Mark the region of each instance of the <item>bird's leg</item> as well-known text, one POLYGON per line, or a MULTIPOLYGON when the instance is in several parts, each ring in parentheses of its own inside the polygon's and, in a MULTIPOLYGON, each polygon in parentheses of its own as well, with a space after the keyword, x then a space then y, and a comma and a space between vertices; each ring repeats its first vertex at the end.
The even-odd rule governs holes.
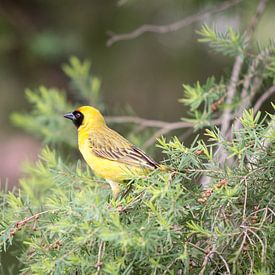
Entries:
POLYGON ((107 180, 107 181, 109 184, 112 190, 114 200, 115 199, 118 197, 120 190, 119 185, 118 183, 111 180, 107 180))

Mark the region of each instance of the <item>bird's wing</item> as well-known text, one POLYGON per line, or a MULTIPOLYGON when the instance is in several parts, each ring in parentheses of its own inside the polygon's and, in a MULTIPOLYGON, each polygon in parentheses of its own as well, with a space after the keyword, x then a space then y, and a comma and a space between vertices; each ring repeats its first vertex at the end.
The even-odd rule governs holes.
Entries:
POLYGON ((143 151, 131 144, 124 138, 116 132, 108 128, 103 131, 95 131, 90 134, 89 140, 91 149, 94 154, 99 157, 114 161, 117 161, 128 165, 145 167, 153 169, 159 167, 158 163, 144 153, 143 151))

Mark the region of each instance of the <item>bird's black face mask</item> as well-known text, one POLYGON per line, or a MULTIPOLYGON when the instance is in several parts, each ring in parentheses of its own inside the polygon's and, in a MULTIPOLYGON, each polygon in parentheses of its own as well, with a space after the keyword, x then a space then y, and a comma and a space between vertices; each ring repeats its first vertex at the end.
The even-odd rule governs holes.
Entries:
POLYGON ((77 128, 79 128, 81 125, 83 121, 84 117, 82 113, 78 111, 73 111, 75 112, 68 113, 63 116, 66 118, 72 120, 72 121, 77 128))

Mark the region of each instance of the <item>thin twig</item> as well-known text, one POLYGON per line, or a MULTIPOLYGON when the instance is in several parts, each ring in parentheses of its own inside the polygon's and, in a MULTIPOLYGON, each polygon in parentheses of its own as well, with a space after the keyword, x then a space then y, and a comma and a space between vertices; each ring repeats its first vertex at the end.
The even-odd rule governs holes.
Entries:
MULTIPOLYGON (((176 122, 166 122, 158 120, 151 120, 138 117, 130 116, 109 116, 111 117, 106 117, 106 121, 110 123, 132 123, 136 124, 140 126, 154 128, 160 128, 153 135, 152 137, 145 142, 144 147, 146 148, 153 144, 157 138, 170 132, 178 129, 189 128, 193 127, 195 123, 189 122, 180 121, 176 122)), ((221 119, 216 119, 212 121, 212 124, 217 125, 223 124, 221 119)))
POLYGON ((266 250, 266 240, 264 244, 264 242, 259 236, 257 233, 252 230, 248 228, 248 231, 254 235, 258 240, 261 244, 262 248, 261 255, 261 261, 263 264, 265 260, 266 250))
MULTIPOLYGON (((32 221, 37 221, 40 217, 41 215, 52 212, 53 213, 59 209, 55 209, 57 210, 46 210, 35 214, 29 217, 24 218, 23 220, 17 221, 15 225, 10 231, 10 236, 13 236, 19 231, 27 224, 32 221)), ((0 233, 0 237, 4 231, 5 232, 5 230, 1 232, 0 233)))
POLYGON ((234 127, 235 132, 241 128, 241 122, 239 118, 242 114, 243 111, 250 106, 252 101, 256 94, 262 83, 262 79, 263 79, 262 73, 258 72, 258 74, 257 70, 260 64, 265 64, 274 50, 274 44, 272 44, 272 45, 263 50, 258 54, 249 67, 246 76, 244 77, 244 81, 242 90, 241 95, 241 103, 238 109, 235 113, 235 117, 237 118, 234 127), (249 87, 251 87, 250 93, 248 94, 249 87), (256 74, 257 72, 257 74, 256 78, 255 76, 256 74))
MULTIPOLYGON (((221 119, 223 122, 221 126, 221 133, 224 137, 226 140, 228 137, 228 133, 230 133, 231 109, 231 105, 237 89, 237 83, 238 83, 241 70, 243 62, 243 57, 240 55, 238 55, 235 60, 234 66, 233 67, 229 85, 228 86, 227 92, 227 96, 225 101, 226 107, 221 117, 221 119)), ((220 163, 224 163, 227 156, 227 154, 224 148, 220 145, 218 149, 217 148, 218 156, 218 160, 220 163)))
POLYGON ((249 39, 251 39, 252 36, 255 31, 259 21, 264 12, 266 8, 266 6, 269 0, 260 0, 256 10, 256 12, 251 21, 247 29, 247 34, 249 39))
POLYGON ((221 134, 225 136, 227 139, 226 134, 229 128, 231 119, 231 109, 230 105, 232 104, 233 100, 234 97, 236 93, 237 83, 239 80, 239 78, 243 62, 243 57, 239 54, 236 58, 232 71, 230 82, 227 90, 227 94, 226 101, 225 100, 226 107, 223 113, 222 118, 223 123, 221 129, 221 134))
POLYGON ((248 90, 251 85, 252 78, 255 76, 257 69, 260 64, 261 63, 265 62, 266 59, 268 59, 274 50, 274 43, 272 43, 272 44, 260 52, 255 58, 252 62, 248 69, 248 71, 245 77, 244 78, 243 89, 242 87, 241 98, 243 103, 247 102, 246 98, 248 94, 248 90))
POLYGON ((243 0, 230 0, 224 2, 217 6, 210 9, 207 9, 196 14, 192 15, 180 20, 167 25, 155 25, 145 24, 131 32, 122 34, 116 34, 109 32, 110 37, 107 42, 107 46, 111 46, 118 41, 134 39, 143 34, 147 32, 160 33, 164 33, 173 32, 178 30, 198 21, 205 19, 211 15, 221 12, 240 3, 243 0))
POLYGON ((172 127, 173 128, 183 128, 192 127, 194 124, 190 122, 167 122, 158 120, 154 120, 146 119, 138 117, 130 116, 109 116, 111 117, 106 117, 106 121, 110 123, 131 123, 140 125, 145 127, 160 128, 172 127))
POLYGON ((100 273, 100 272, 102 265, 102 261, 101 263, 102 256, 104 252, 105 248, 105 243, 104 241, 100 241, 99 249, 98 254, 97 262, 96 264, 97 272, 96 270, 96 275, 99 275, 100 273))
POLYGON ((204 253, 205 254, 207 254, 205 250, 202 248, 196 245, 191 242, 188 242, 188 245, 190 245, 197 249, 198 250, 204 253))
POLYGON ((231 130, 229 127, 227 134, 232 136, 233 138, 233 133, 234 131, 238 131, 241 128, 242 124, 240 118, 241 117, 244 110, 248 108, 251 103, 252 99, 254 98, 257 93, 257 92, 262 85, 263 81, 263 77, 261 76, 256 76, 251 86, 251 90, 249 95, 246 99, 242 100, 242 102, 235 116, 236 116, 236 120, 234 124, 231 128, 231 130))
POLYGON ((165 127, 162 128, 155 132, 144 144, 144 148, 148 148, 150 146, 155 143, 156 139, 163 135, 164 135, 170 132, 171 131, 176 130, 182 128, 186 128, 184 127, 180 127, 181 124, 179 123, 177 124, 170 124, 169 126, 165 127))
POLYGON ((268 208, 268 209, 275 218, 275 212, 270 208, 268 208))
POLYGON ((274 85, 270 87, 267 91, 262 94, 256 102, 254 106, 254 108, 253 108, 255 113, 259 110, 262 105, 271 95, 275 93, 275 85, 274 85))
MULTIPOLYGON (((228 85, 226 104, 228 105, 232 104, 233 99, 236 92, 237 84, 240 74, 243 62, 243 58, 240 54, 236 58, 233 68, 229 86, 228 85)), ((258 23, 266 7, 268 0, 260 0, 256 10, 256 12, 251 21, 245 32, 246 36, 247 43, 250 41, 258 23)), ((227 132, 229 127, 230 120, 229 115, 230 117, 230 108, 226 108, 223 116, 224 118, 224 122, 222 125, 221 133, 225 135, 226 135, 227 132)))
POLYGON ((246 210, 247 202, 248 190, 248 186, 246 177, 244 178, 245 190, 244 204, 243 207, 243 215, 242 220, 243 218, 243 223, 247 222, 246 221, 246 210))
MULTIPOLYGON (((230 106, 237 91, 237 84, 239 81, 241 71, 244 59, 241 53, 236 58, 234 63, 230 80, 227 91, 227 96, 225 101, 226 107, 221 117, 223 122, 221 129, 221 133, 226 139, 229 138, 231 131, 230 123, 231 119, 231 110, 230 106)), ((261 17, 266 7, 268 0, 260 0, 256 10, 256 12, 247 28, 245 32, 246 36, 246 41, 247 43, 251 40, 252 36, 261 17)), ((226 152, 221 146, 219 149, 219 161, 224 163, 226 156, 226 152)))
POLYGON ((213 248, 208 254, 207 253, 205 257, 204 258, 204 262, 203 260, 201 271, 200 269, 199 275, 203 275, 205 274, 205 270, 209 259, 210 257, 214 252, 213 248))
POLYGON ((236 256, 234 258, 233 263, 235 264, 241 253, 246 242, 247 236, 247 229, 245 226, 244 230, 245 229, 242 233, 241 235, 243 235, 243 239, 239 248, 237 252, 236 251, 236 256))
POLYGON ((252 275, 253 274, 253 270, 254 262, 250 255, 250 253, 247 254, 247 255, 250 261, 250 266, 249 275, 252 275))
POLYGON ((228 274, 229 275, 231 274, 229 266, 225 259, 221 254, 216 251, 214 251, 220 258, 223 262, 228 274))

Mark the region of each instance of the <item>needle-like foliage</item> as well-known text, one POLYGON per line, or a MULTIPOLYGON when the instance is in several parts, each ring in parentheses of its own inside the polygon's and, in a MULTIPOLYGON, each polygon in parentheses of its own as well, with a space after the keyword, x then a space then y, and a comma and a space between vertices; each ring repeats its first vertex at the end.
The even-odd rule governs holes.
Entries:
MULTIPOLYGON (((273 114, 255 113, 252 108, 244 111, 235 121, 240 121, 241 127, 231 130, 231 139, 224 137, 217 126, 222 112, 227 108, 237 112, 242 104, 240 95, 244 84, 237 84, 238 95, 230 107, 223 102, 227 91, 227 80, 216 82, 214 78, 209 78, 205 84, 184 85, 184 97, 180 101, 190 107, 190 117, 185 119, 196 124, 195 129, 204 129, 204 135, 198 136, 188 148, 176 136, 169 140, 163 137, 157 141, 164 155, 164 164, 169 168, 154 171, 147 177, 133 177, 132 181, 125 185, 125 192, 116 200, 111 199, 109 187, 104 181, 94 176, 82 159, 78 161, 74 150, 66 151, 57 149, 59 144, 69 144, 76 147, 76 140, 72 138, 73 126, 62 118, 63 113, 73 108, 62 93, 55 89, 41 88, 37 91, 27 91, 27 98, 33 106, 33 111, 25 115, 15 114, 12 118, 16 124, 37 135, 51 146, 43 149, 37 162, 24 167, 25 172, 18 188, 12 192, 2 192, 0 199, 1 214, 0 233, 0 247, 3 255, 12 248, 20 262, 17 268, 23 274, 270 274, 275 271, 274 266, 274 221, 275 135, 273 114), (227 155, 228 163, 220 163, 217 157, 221 148, 227 155), (206 185, 203 180, 207 177, 210 181, 206 185)), ((63 69, 72 80, 73 86, 85 100, 99 100, 99 82, 90 76, 90 64, 73 58, 63 69)), ((205 26, 202 31, 204 39, 224 54, 239 55, 239 49, 244 50, 242 36, 230 30, 226 35, 218 35, 205 26)), ((274 80, 273 58, 271 62, 262 65, 269 72, 262 75, 266 84, 274 80)), ((251 75, 247 96, 253 91, 255 69, 251 75)), ((2 262, 2 272, 8 275, 8 267, 2 262)))

